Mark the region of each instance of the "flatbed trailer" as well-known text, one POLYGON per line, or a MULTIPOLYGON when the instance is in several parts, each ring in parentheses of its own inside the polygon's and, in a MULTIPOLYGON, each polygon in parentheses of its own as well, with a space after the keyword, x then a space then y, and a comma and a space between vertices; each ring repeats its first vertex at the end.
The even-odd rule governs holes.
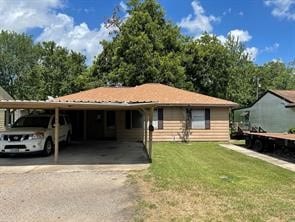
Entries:
POLYGON ((244 135, 246 146, 255 150, 259 152, 268 151, 272 151, 277 148, 282 148, 295 149, 295 134, 279 133, 256 132, 245 131, 244 130, 244 135))

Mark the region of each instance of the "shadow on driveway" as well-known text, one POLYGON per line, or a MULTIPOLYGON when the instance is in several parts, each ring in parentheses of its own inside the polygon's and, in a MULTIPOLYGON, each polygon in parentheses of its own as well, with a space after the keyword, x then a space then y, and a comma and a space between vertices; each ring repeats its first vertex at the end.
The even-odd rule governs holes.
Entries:
MULTIPOLYGON (((130 142, 104 141, 84 141, 80 142, 74 142, 69 146, 65 147, 60 145, 59 158, 58 165, 97 165, 102 164, 106 165, 110 164, 144 164, 149 163, 147 155, 145 151, 142 143, 130 142)), ((34 155, 28 155, 24 156, 1 156, 0 161, 0 166, 23 166, 46 165, 56 165, 54 162, 53 155, 48 157, 42 157, 34 155)))

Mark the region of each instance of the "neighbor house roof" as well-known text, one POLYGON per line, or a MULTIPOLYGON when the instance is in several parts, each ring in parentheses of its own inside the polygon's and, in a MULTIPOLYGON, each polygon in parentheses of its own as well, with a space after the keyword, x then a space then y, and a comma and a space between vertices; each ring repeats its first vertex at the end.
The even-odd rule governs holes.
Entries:
POLYGON ((0 100, 13 100, 13 99, 0 85, 0 100))
POLYGON ((281 99, 286 101, 288 104, 287 103, 286 107, 295 107, 295 90, 268 90, 257 99, 249 106, 247 107, 243 107, 237 108, 234 110, 239 110, 246 109, 244 110, 251 108, 253 106, 262 98, 268 93, 270 93, 275 96, 281 99))
POLYGON ((233 107, 238 105, 230 101, 208 96, 198 93, 180 89, 173 87, 161 84, 155 83, 149 83, 138 86, 132 87, 101 87, 80 92, 56 98, 54 101, 65 102, 126 102, 130 103, 135 102, 156 102, 162 105, 181 105, 204 106, 222 106, 233 107))
POLYGON ((295 103, 295 90, 271 90, 269 91, 281 98, 285 100, 290 103, 295 103))

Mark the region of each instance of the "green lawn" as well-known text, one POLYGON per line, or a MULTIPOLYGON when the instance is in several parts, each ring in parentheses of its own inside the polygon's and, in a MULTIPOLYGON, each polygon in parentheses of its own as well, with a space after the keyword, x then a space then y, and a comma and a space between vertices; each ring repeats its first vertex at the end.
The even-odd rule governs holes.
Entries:
POLYGON ((151 221, 264 221, 295 221, 295 173, 280 168, 256 159, 247 157, 241 154, 226 149, 221 147, 215 143, 193 143, 189 144, 177 143, 154 143, 153 162, 148 170, 135 175, 134 177, 138 185, 141 196, 138 205, 137 214, 135 220, 140 221, 144 220, 151 221))

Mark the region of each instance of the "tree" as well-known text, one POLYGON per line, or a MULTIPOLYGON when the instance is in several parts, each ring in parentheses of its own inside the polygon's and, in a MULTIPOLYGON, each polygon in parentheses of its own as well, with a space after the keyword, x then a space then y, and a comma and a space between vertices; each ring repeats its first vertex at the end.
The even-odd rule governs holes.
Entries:
POLYGON ((225 43, 225 46, 229 55, 228 78, 228 84, 226 88, 226 96, 225 98, 236 102, 243 106, 251 104, 255 100, 256 88, 256 82, 257 66, 249 59, 249 55, 245 52, 245 48, 243 44, 229 35, 225 43))
POLYGON ((195 90, 208 95, 230 100, 234 101, 243 105, 249 104, 255 97, 255 89, 253 85, 254 78, 257 71, 257 69, 253 62, 249 60, 249 55, 245 51, 245 47, 237 40, 229 36, 225 43, 221 43, 216 36, 205 33, 197 40, 190 39, 185 47, 185 51, 184 64, 188 78, 193 84, 195 90))
POLYGON ((79 53, 67 50, 67 49, 57 45, 53 42, 45 42, 37 44, 34 44, 30 36, 23 34, 18 34, 14 32, 2 31, 0 34, 0 85, 11 95, 17 99, 47 99, 47 96, 58 96, 78 91, 86 87, 87 83, 82 83, 82 80, 90 80, 86 72, 85 57, 79 53))
POLYGON ((274 61, 266 63, 259 67, 259 70, 258 75, 261 87, 259 91, 264 92, 269 89, 282 89, 280 90, 289 89, 295 89, 295 78, 292 67, 288 67, 283 63, 279 61, 274 61))
POLYGON ((193 84, 194 89, 199 92, 204 93, 208 95, 224 98, 226 97, 226 89, 228 82, 228 76, 229 56, 225 47, 219 41, 216 36, 212 36, 206 33, 198 39, 189 41, 185 48, 185 60, 184 64, 188 78, 193 84))
MULTIPOLYGON (((0 34, 0 83, 3 88, 11 95, 16 98, 23 98, 24 94, 19 91, 23 86, 21 79, 25 78, 29 72, 31 72, 33 66, 36 64, 38 55, 36 49, 30 36, 23 34, 18 34, 14 32, 5 31, 1 31, 0 34)), ((32 81, 31 84, 35 84, 32 81)))
MULTIPOLYGON (((29 81, 35 78, 38 80, 36 92, 37 92, 34 97, 40 99, 45 99, 49 96, 59 96, 67 94, 78 91, 83 87, 79 81, 78 77, 82 75, 86 68, 85 61, 86 58, 82 54, 67 50, 67 49, 57 45, 53 42, 44 42, 37 45, 39 50, 39 54, 38 63, 34 67, 31 73, 27 77, 29 81)), ((28 81, 26 85, 27 87, 23 90, 28 90, 31 85, 28 81)), ((29 100, 30 95, 28 95, 29 100)))
POLYGON ((125 21, 119 24, 118 31, 111 42, 103 41, 103 52, 99 55, 94 63, 93 74, 105 84, 122 84, 128 86, 132 86, 148 82, 158 82, 183 88, 190 87, 190 84, 186 82, 185 70, 182 64, 183 53, 182 52, 183 40, 178 27, 165 20, 163 9, 155 0, 147 0, 143 1, 137 0, 132 0, 128 2, 129 8, 128 12, 129 16, 125 21))

